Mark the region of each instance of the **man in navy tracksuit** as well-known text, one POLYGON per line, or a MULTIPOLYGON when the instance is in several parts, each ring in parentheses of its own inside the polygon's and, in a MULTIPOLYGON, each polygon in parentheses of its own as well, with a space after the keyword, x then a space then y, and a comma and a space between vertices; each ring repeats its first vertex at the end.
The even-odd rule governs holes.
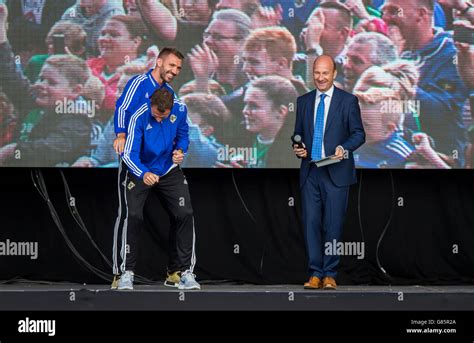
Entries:
POLYGON ((143 211, 144 205, 150 191, 157 192, 162 200, 165 208, 175 222, 177 249, 176 253, 179 267, 182 272, 178 289, 200 289, 200 285, 195 280, 193 270, 195 261, 194 248, 195 239, 193 213, 187 181, 179 165, 183 160, 189 144, 189 139, 187 119, 187 109, 185 105, 174 98, 171 92, 163 87, 156 90, 151 97, 149 102, 144 103, 131 117, 128 127, 127 138, 123 154, 123 159, 128 169, 124 189, 126 202, 125 239, 124 245, 128 245, 130 251, 124 255, 125 272, 121 275, 118 285, 118 289, 133 289, 133 278, 137 255, 139 231, 143 221, 143 211))
MULTIPOLYGON (((114 122, 116 138, 114 141, 114 149, 118 155, 122 154, 125 146, 128 127, 132 115, 144 104, 149 102, 149 99, 156 89, 165 88, 174 94, 173 89, 168 85, 180 73, 184 56, 177 50, 173 48, 163 48, 158 56, 155 68, 144 74, 138 75, 129 80, 120 98, 117 100, 114 118, 114 122)), ((124 257, 126 253, 126 245, 123 244, 125 237, 124 225, 126 216, 126 206, 123 185, 125 178, 127 169, 122 159, 119 164, 118 188, 119 200, 119 206, 118 215, 115 223, 113 245, 113 273, 115 276, 111 288, 116 289, 119 275, 125 271, 124 257)), ((170 260, 168 266, 168 275, 165 285, 172 286, 177 286, 180 279, 178 272, 179 271, 175 257, 173 236, 170 242, 170 260)))

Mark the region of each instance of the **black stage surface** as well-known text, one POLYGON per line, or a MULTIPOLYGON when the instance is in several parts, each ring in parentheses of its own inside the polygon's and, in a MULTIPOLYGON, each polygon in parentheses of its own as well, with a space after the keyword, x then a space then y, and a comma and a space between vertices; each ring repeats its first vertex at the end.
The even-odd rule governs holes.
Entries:
POLYGON ((241 284, 203 284, 200 291, 182 291, 159 284, 153 285, 135 285, 134 291, 111 291, 107 285, 90 285, 59 283, 55 284, 21 283, 0 285, 0 310, 5 311, 65 311, 90 310, 108 311, 112 310, 141 311, 197 310, 201 311, 220 310, 272 310, 291 311, 295 310, 362 311, 472 311, 474 307, 474 286, 338 286, 338 290, 304 290, 300 285, 273 285, 269 286, 241 284))

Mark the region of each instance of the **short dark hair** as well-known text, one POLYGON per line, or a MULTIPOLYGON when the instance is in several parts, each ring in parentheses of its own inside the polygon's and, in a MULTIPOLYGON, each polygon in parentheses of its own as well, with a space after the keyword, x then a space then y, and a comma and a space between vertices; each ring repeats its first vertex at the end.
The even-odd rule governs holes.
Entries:
POLYGON ((180 51, 173 47, 164 47, 160 52, 158 56, 158 58, 164 59, 165 58, 169 55, 172 54, 182 60, 184 59, 184 56, 180 51))
POLYGON ((151 101, 151 106, 157 106, 157 110, 162 113, 166 111, 167 110, 171 110, 173 106, 174 102, 174 97, 173 95, 168 89, 164 88, 158 88, 152 95, 150 99, 151 101))

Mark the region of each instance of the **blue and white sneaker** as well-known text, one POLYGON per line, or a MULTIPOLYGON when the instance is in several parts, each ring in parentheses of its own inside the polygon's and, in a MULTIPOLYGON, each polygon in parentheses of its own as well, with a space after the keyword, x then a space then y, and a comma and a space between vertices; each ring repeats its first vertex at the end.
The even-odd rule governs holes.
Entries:
POLYGON ((192 272, 188 271, 186 271, 181 275, 181 279, 178 286, 178 289, 183 290, 189 290, 196 289, 200 290, 201 288, 199 283, 195 280, 195 276, 192 272))
POLYGON ((118 285, 117 289, 120 290, 133 290, 133 286, 134 274, 132 271, 124 271, 126 272, 122 274, 118 282, 118 285))

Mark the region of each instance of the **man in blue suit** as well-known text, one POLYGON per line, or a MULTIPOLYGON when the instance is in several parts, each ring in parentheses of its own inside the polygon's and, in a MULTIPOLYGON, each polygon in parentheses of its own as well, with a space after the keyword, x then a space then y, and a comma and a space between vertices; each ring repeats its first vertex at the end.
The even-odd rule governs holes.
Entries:
POLYGON ((313 65, 313 78, 317 89, 303 95, 297 99, 297 111, 294 135, 301 136, 304 147, 294 145, 293 149, 298 158, 302 159, 300 171, 300 186, 302 194, 304 232, 309 261, 309 281, 303 285, 307 289, 316 289, 320 288, 333 289, 337 288, 335 280, 339 256, 325 254, 325 244, 340 240, 347 206, 349 186, 356 183, 356 173, 352 153, 365 142, 365 134, 363 126, 357 97, 334 86, 333 82, 337 74, 335 61, 329 56, 323 55, 317 58, 313 65), (312 162, 333 154, 339 162, 322 167, 318 167, 312 162))

